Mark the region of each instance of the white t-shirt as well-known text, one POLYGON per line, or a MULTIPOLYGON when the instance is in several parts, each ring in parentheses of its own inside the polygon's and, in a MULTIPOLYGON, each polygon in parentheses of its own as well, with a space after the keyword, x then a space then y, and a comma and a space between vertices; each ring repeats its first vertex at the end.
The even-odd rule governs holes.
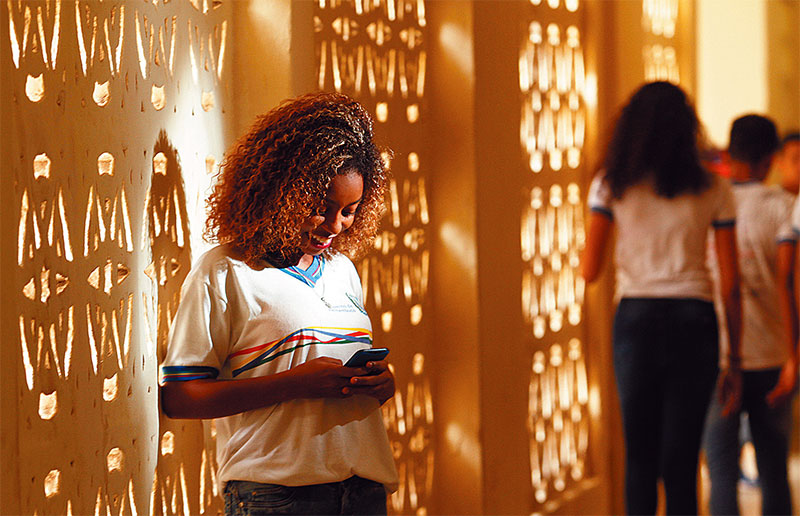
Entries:
POLYGON ((800 238, 800 197, 797 197, 792 210, 791 217, 791 224, 795 239, 796 240, 800 238))
MULTIPOLYGON (((736 208, 736 236, 742 299, 743 330, 741 337, 742 369, 751 370, 779 367, 789 358, 778 300, 777 281, 777 250, 780 243, 795 240, 790 223, 790 214, 795 197, 777 186, 771 187, 756 181, 734 183, 733 191, 736 208)), ((720 357, 722 365, 726 365, 728 352, 728 339, 725 325, 721 323, 721 350, 720 357)), ((724 322, 724 309, 717 295, 717 311, 720 321, 724 322)), ((714 254, 710 252, 711 262, 715 263, 714 254)))
MULTIPOLYGON (((308 270, 267 268, 257 271, 230 255, 226 245, 215 247, 200 257, 184 283, 181 302, 172 325, 167 353, 161 369, 163 382, 205 378, 238 379, 264 376, 284 371, 312 359, 325 356, 346 360, 357 350, 372 346, 371 323, 363 307, 361 284, 352 262, 342 254, 326 260, 316 258, 308 270)), ((368 396, 354 396, 342 399, 297 399, 226 417, 217 419, 217 455, 220 483, 239 480, 294 486, 341 481, 355 475, 382 483, 392 492, 397 487, 398 477, 378 401, 368 396)))
POLYGON ((687 193, 671 198, 658 196, 650 182, 645 181, 627 188, 621 199, 613 199, 610 188, 598 174, 590 186, 588 201, 591 210, 605 214, 613 220, 617 233, 615 253, 616 273, 616 297, 673 298, 693 298, 711 301, 713 297, 710 275, 706 265, 706 239, 708 230, 712 227, 732 226, 736 220, 729 181, 712 174, 710 187, 699 194, 687 193))

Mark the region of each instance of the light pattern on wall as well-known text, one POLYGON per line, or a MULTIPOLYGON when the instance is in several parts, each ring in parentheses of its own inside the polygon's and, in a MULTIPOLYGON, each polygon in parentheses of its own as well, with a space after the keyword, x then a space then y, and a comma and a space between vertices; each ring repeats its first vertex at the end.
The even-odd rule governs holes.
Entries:
POLYGON ((411 381, 406 383, 405 390, 398 389, 395 395, 386 405, 383 413, 385 422, 393 448, 393 454, 397 463, 399 477, 403 480, 397 491, 390 496, 390 506, 398 513, 427 514, 426 499, 432 491, 434 460, 432 443, 433 407, 429 382, 422 353, 415 353, 412 359, 411 381))
POLYGON ((522 271, 521 306, 524 318, 530 329, 532 370, 528 396, 529 459, 535 512, 551 512, 569 487, 590 476, 588 392, 587 373, 581 338, 583 317, 584 283, 578 272, 580 254, 585 244, 584 207, 582 187, 587 118, 587 88, 582 39, 582 6, 580 2, 531 1, 530 15, 523 33, 518 62, 521 112, 520 125, 521 165, 531 172, 528 193, 521 208, 520 236, 522 271))
POLYGON ((679 67, 675 47, 672 41, 675 35, 677 23, 679 0, 642 0, 642 22, 645 33, 649 35, 647 44, 643 46, 643 55, 645 74, 645 80, 650 81, 665 80, 675 83, 680 81, 679 67))
POLYGON ((387 194, 387 211, 372 253, 358 263, 367 309, 373 319, 375 341, 392 349, 390 360, 395 366, 397 393, 383 408, 401 480, 400 489, 389 499, 389 509, 397 513, 427 514, 433 475, 433 411, 425 359, 430 331, 427 321, 430 254, 427 242, 430 219, 427 200, 427 166, 422 133, 427 67, 425 2, 421 0, 319 0, 315 9, 314 23, 316 36, 317 71, 318 89, 343 92, 357 99, 374 115, 377 142, 391 147, 393 154, 385 153, 384 160, 391 169, 392 177, 387 194))
POLYGON ((545 5, 553 9, 557 9, 562 5, 570 12, 576 12, 580 4, 579 0, 529 0, 532 5, 536 6, 545 5))
MULTIPOLYGON (((15 385, 18 398, 17 416, 3 418, 3 427, 18 425, 19 509, 24 513, 91 514, 198 514, 219 509, 212 432, 197 422, 159 420, 156 371, 180 287, 191 262, 191 240, 201 229, 194 223, 199 207, 184 191, 202 188, 194 178, 207 178, 207 164, 222 153, 219 133, 184 136, 183 126, 220 127, 226 32, 230 9, 219 2, 110 2, 50 0, 23 2, 9 0, 3 6, 3 51, 12 57, 3 71, 3 101, 13 123, 5 132, 10 189, 4 188, 4 200, 13 200, 17 221, 3 230, 3 238, 16 243, 16 268, 9 272, 11 289, 4 291, 4 306, 17 306, 15 343, 20 374, 16 379, 4 373, 3 386, 15 385)), ((5 373, 15 369, 4 364, 5 373)))
POLYGON ((585 361, 580 340, 572 338, 567 345, 553 344, 548 350, 534 352, 529 390, 529 420, 531 478, 536 502, 545 503, 555 492, 564 491, 570 481, 580 481, 586 473, 586 464, 589 436, 588 384, 585 361))
POLYGON ((547 330, 558 332, 567 324, 575 326, 581 323, 584 288, 583 278, 578 274, 579 255, 584 246, 585 238, 581 192, 577 184, 569 183, 565 193, 559 184, 554 184, 547 190, 537 186, 532 189, 530 203, 523 215, 521 229, 521 239, 522 257, 527 265, 523 272, 522 299, 523 313, 527 322, 531 324, 534 337, 543 338, 547 330))
POLYGON ((642 22, 644 30, 657 36, 662 36, 666 38, 671 38, 675 35, 679 0, 643 0, 642 5, 642 22))
POLYGON ((543 24, 533 20, 528 26, 528 35, 519 59, 520 89, 523 95, 520 132, 521 144, 528 154, 530 170, 540 173, 546 166, 555 171, 565 168, 574 169, 580 166, 585 134, 585 71, 579 29, 572 24, 564 30, 556 23, 543 24))

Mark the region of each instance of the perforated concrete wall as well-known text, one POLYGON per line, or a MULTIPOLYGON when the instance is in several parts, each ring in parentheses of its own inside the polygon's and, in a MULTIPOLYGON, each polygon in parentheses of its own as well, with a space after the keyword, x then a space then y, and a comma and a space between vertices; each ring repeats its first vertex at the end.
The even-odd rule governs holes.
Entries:
POLYGON ((198 514, 219 510, 215 473, 213 428, 194 421, 170 421, 158 415, 157 371, 182 281, 203 245, 201 238, 205 197, 212 173, 223 155, 230 99, 229 49, 231 5, 216 0, 126 1, 9 0, 1 5, 2 66, 3 349, 2 353, 3 511, 14 514, 198 514))

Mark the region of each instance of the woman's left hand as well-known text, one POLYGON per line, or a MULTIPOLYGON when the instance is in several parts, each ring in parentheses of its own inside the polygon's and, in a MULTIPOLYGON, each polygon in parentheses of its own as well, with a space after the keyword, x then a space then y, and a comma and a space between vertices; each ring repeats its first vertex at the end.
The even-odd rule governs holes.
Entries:
POLYGON ((395 387, 394 376, 389 368, 387 360, 368 362, 365 368, 358 368, 368 370, 368 375, 364 376, 353 376, 350 380, 351 388, 351 394, 358 394, 370 396, 375 398, 379 401, 381 405, 393 396, 395 392, 395 387))

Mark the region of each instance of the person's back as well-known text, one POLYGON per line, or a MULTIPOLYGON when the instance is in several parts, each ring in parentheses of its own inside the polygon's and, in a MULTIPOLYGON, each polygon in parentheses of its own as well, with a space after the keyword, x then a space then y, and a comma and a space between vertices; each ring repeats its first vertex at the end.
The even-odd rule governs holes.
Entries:
MULTIPOLYGON (((659 479, 663 480, 667 514, 697 514, 696 477, 703 422, 718 373, 718 334, 709 273, 705 266, 705 234, 713 226, 730 310, 729 321, 739 322, 738 285, 733 227, 735 222, 730 183, 705 171, 700 161, 697 143, 698 119, 685 94, 676 86, 665 81, 646 84, 635 93, 623 109, 615 128, 603 170, 594 180, 589 193, 590 217, 585 250, 581 258, 581 274, 588 283, 597 279, 612 229, 616 232, 617 296, 620 300, 615 313, 613 337, 614 370, 620 402, 626 449, 626 509, 630 514, 655 514, 659 479)), ((733 406, 738 398, 738 371, 723 373, 723 383, 731 388, 726 399, 733 406)), ((732 331, 732 361, 738 363, 738 332, 732 331)))
MULTIPOLYGON (((790 224, 791 196, 777 188, 770 188, 762 185, 778 143, 777 130, 769 119, 756 115, 749 115, 736 119, 731 127, 729 148, 731 174, 736 204, 736 232, 742 289, 743 329, 741 341, 742 403, 733 413, 725 413, 718 401, 713 402, 707 418, 704 445, 711 481, 710 511, 714 515, 738 514, 737 487, 739 477, 740 413, 747 413, 758 466, 764 514, 790 514, 791 507, 786 468, 790 422, 789 404, 785 402, 775 405, 769 402, 770 393, 778 383, 782 367, 789 356, 779 292, 780 279, 788 274, 786 263, 794 248, 790 224)), ((727 343, 723 338, 721 344, 724 350, 727 343)))
POLYGON ((590 208, 601 211, 603 205, 610 204, 609 211, 618 230, 615 257, 617 284, 617 297, 664 297, 712 299, 712 288, 705 257, 706 235, 710 228, 731 225, 733 217, 725 197, 729 194, 725 179, 712 175, 709 188, 699 193, 689 192, 670 198, 658 195, 650 181, 645 181, 628 188, 621 198, 609 203, 610 193, 601 178, 595 179, 589 197, 590 208))
POLYGON ((744 370, 761 369, 781 366, 788 357, 778 299, 777 280, 778 273, 777 266, 779 242, 787 242, 793 240, 789 218, 794 199, 792 195, 777 187, 767 186, 757 180, 742 183, 734 183, 733 189, 736 206, 736 231, 743 305, 742 366, 744 370))

